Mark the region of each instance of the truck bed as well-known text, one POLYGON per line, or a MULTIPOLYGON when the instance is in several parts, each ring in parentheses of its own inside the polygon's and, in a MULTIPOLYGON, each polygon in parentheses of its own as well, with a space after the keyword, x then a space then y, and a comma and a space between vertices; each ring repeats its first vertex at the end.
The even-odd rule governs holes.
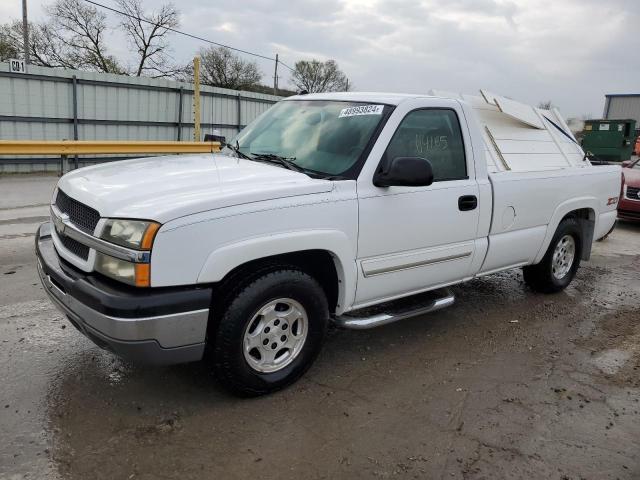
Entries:
POLYGON ((513 265, 523 265, 538 262, 544 253, 557 225, 565 214, 578 208, 583 208, 585 217, 594 222, 594 239, 598 239, 607 233, 616 220, 616 205, 611 199, 617 199, 620 187, 620 168, 616 166, 608 166, 584 168, 575 166, 562 169, 521 172, 498 172, 488 175, 493 191, 493 205, 489 235, 489 250, 481 271, 488 273, 506 263, 513 265))
MULTIPOLYGON (((597 240, 609 231, 616 219, 616 205, 620 190, 621 172, 618 166, 593 166, 585 157, 583 151, 557 109, 540 109, 482 90, 479 96, 432 91, 433 95, 459 99, 471 106, 483 136, 488 177, 491 185, 492 209, 484 214, 491 217, 487 233, 488 248, 479 274, 487 274, 505 267, 525 265, 540 261, 558 224, 567 213, 580 209, 585 217, 594 223, 593 237, 597 240)), ((589 238, 587 249, 592 245, 589 238)))

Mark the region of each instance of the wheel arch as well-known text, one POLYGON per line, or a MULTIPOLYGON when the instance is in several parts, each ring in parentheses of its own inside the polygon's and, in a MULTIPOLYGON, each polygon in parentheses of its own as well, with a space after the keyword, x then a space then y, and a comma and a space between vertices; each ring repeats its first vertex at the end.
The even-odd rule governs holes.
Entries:
POLYGON ((560 204, 556 209, 548 225, 546 234, 540 249, 533 263, 536 264, 540 262, 544 256, 561 222, 567 218, 575 218, 580 222, 582 230, 582 239, 581 260, 588 260, 590 256, 596 224, 598 207, 598 200, 594 197, 583 197, 566 201, 560 204))
POLYGON ((212 283, 219 287, 228 283, 239 274, 248 274, 268 266, 277 264, 294 266, 310 274, 319 281, 326 293, 332 312, 339 314, 352 303, 355 295, 356 277, 354 254, 345 233, 336 231, 306 231, 302 232, 291 232, 263 237, 254 238, 222 246, 211 253, 208 257, 198 276, 198 283, 212 283))

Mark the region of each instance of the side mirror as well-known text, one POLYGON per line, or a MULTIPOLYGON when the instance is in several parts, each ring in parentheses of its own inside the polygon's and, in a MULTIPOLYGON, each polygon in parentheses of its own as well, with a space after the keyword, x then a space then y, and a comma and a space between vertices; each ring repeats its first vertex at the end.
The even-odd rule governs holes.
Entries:
POLYGON ((381 171, 377 172, 374 176, 373 182, 375 186, 381 187, 398 186, 411 186, 415 187, 432 185, 434 179, 431 163, 426 159, 418 157, 396 157, 381 171))

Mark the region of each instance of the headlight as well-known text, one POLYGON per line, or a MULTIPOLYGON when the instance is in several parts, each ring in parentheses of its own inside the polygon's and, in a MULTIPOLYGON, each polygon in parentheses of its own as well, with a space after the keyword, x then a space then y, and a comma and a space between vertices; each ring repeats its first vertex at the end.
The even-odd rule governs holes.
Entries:
MULTIPOLYGON (((161 225, 151 221, 120 219, 107 219, 100 238, 108 242, 131 249, 146 251, 151 250, 156 235, 161 225)), ((113 257, 96 251, 95 270, 118 281, 139 287, 150 287, 150 263, 135 263, 113 257)))
POLYGON ((113 279, 138 287, 150 287, 150 263, 132 263, 109 256, 96 251, 95 270, 113 279))
POLYGON ((160 227, 159 223, 147 221, 119 219, 108 219, 101 234, 101 238, 112 243, 129 248, 140 250, 150 250, 157 232, 160 227))

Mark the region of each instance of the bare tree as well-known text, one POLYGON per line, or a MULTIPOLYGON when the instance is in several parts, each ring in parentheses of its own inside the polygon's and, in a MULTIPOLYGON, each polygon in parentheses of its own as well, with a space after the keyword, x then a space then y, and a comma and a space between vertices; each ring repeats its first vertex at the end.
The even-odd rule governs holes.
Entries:
MULTIPOLYGON (((74 51, 61 42, 58 36, 48 24, 29 23, 30 36, 29 51, 30 63, 36 65, 50 67, 56 67, 76 69, 81 67, 82 60, 74 51)), ((23 48, 23 22, 16 20, 10 23, 0 26, 0 43, 4 42, 8 52, 22 52, 23 48)))
POLYGON ((546 100, 548 101, 543 101, 539 102, 538 107, 539 109, 550 110, 550 109, 555 107, 555 106, 551 100, 546 100))
POLYGON ((85 60, 82 53, 73 48, 66 43, 51 26, 46 23, 41 23, 29 27, 30 33, 30 39, 29 46, 31 62, 35 64, 53 68, 82 69, 85 65, 85 60))
POLYGON ((121 10, 129 16, 123 16, 121 25, 128 37, 131 45, 136 51, 139 56, 137 64, 130 73, 136 76, 147 75, 155 77, 173 76, 182 69, 172 64, 169 54, 169 43, 167 39, 170 30, 179 27, 179 12, 171 3, 160 6, 158 10, 145 14, 141 0, 117 0, 121 10))
POLYGON ((11 58, 17 58, 20 50, 16 46, 13 42, 10 33, 10 25, 2 25, 0 28, 0 61, 5 61, 11 58))
POLYGON ((303 61, 296 62, 294 71, 291 81, 299 90, 305 90, 310 93, 341 91, 348 91, 350 87, 348 78, 339 68, 337 62, 330 60, 323 62, 317 60, 303 61))
MULTIPOLYGON (((110 32, 106 15, 91 5, 79 0, 57 0, 45 9, 50 18, 41 23, 29 23, 31 41, 29 47, 30 63, 47 67, 89 70, 111 73, 123 73, 139 76, 145 75, 154 77, 181 76, 184 72, 186 67, 173 64, 169 52, 168 34, 179 25, 179 12, 171 3, 162 5, 158 9, 145 15, 143 9, 142 0, 117 0, 121 10, 126 14, 119 25, 129 40, 135 57, 133 68, 125 68, 125 62, 117 59, 109 53, 107 36, 110 32)), ((23 31, 22 22, 17 20, 0 26, 0 59, 17 57, 23 49, 23 31)))
POLYGON ((111 73, 123 73, 123 69, 112 55, 108 54, 105 36, 108 29, 105 14, 99 11, 93 6, 77 0, 57 0, 55 3, 45 9, 51 17, 51 28, 53 33, 64 48, 78 59, 79 66, 88 69, 111 73))
POLYGON ((201 58, 201 81, 203 84, 233 89, 245 89, 257 86, 262 78, 262 74, 259 69, 257 63, 244 60, 227 48, 223 47, 212 47, 200 49, 199 54, 201 58))

